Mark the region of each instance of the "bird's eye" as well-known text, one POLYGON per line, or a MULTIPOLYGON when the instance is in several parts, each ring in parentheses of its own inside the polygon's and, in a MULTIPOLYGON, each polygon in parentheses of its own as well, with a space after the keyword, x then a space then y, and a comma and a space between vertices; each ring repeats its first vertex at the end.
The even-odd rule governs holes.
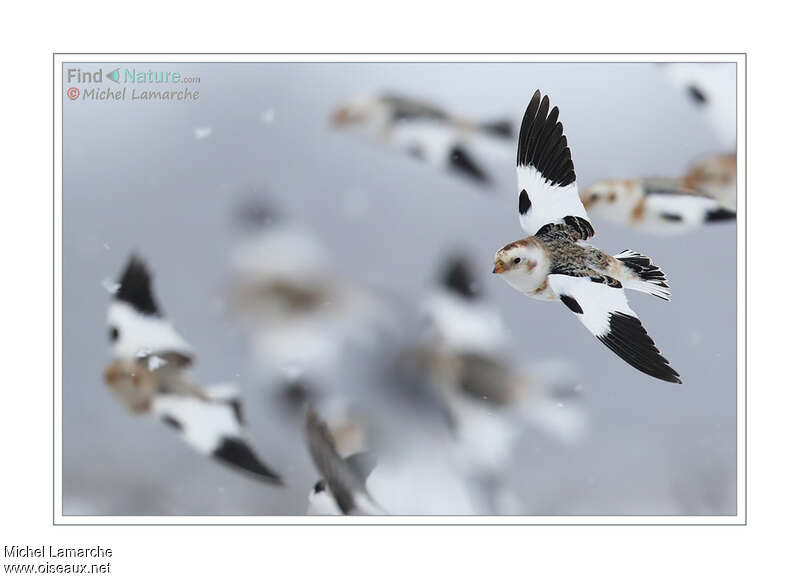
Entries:
POLYGON ((595 193, 596 194, 591 194, 589 198, 592 202, 596 201, 599 199, 600 195, 595 193))
POLYGON ((111 326, 109 332, 109 338, 112 342, 116 342, 118 340, 119 336, 119 332, 116 326, 111 326))
POLYGON ((513 260, 514 265, 515 264, 519 264, 521 262, 521 258, 518 257, 513 260))

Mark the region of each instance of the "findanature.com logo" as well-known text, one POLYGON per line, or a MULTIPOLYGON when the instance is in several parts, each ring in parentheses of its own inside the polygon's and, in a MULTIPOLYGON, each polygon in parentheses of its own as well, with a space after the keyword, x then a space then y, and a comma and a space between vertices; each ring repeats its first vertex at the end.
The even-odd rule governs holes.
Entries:
MULTIPOLYGON (((133 85, 153 84, 157 85, 200 84, 200 76, 186 76, 176 71, 155 71, 150 69, 124 68, 117 67, 110 71, 100 68, 92 70, 84 70, 80 68, 67 68, 66 73, 66 83, 72 85, 77 84, 102 84, 106 79, 114 84, 133 85)), ((153 90, 144 90, 140 87, 124 87, 117 89, 110 87, 88 87, 81 89, 71 86, 66 89, 66 96, 73 101, 77 100, 122 101, 126 100, 139 101, 190 101, 199 99, 199 90, 181 89, 173 86, 169 89, 163 86, 153 90)))
POLYGON ((85 71, 78 68, 68 68, 66 82, 71 84, 96 83, 102 83, 104 77, 116 83, 148 84, 171 83, 195 84, 200 82, 200 76, 183 76, 180 72, 172 71, 154 71, 150 69, 144 70, 133 68, 115 68, 104 75, 102 69, 91 71, 85 71))

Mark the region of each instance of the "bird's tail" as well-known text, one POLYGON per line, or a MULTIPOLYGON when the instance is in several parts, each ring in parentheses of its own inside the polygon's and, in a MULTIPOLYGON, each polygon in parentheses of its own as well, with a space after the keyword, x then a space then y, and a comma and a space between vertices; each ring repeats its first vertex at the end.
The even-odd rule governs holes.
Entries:
POLYGON ((630 275, 627 279, 622 279, 623 286, 630 289, 647 293, 656 297, 669 301, 671 296, 667 278, 661 269, 652 262, 650 258, 640 253, 629 250, 625 250, 613 256, 619 260, 630 275))

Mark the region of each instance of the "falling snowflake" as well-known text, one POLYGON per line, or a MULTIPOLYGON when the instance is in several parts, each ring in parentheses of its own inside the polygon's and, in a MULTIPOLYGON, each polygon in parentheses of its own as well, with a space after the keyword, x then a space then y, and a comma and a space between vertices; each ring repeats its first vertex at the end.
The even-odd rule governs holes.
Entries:
POLYGON ((163 366, 167 363, 166 360, 158 356, 152 356, 148 358, 148 368, 151 372, 163 366))
POLYGON ((214 130, 210 127, 198 127, 194 129, 194 136, 197 140, 201 140, 210 137, 214 130))
POLYGON ((134 353, 134 357, 138 359, 145 358, 146 358, 152 354, 152 350, 149 348, 139 348, 141 349, 137 349, 134 353))
POLYGON ((120 284, 114 281, 109 278, 106 278, 102 280, 101 284, 106 291, 110 294, 115 294, 119 288, 120 284))
POLYGON ((285 365, 282 369, 283 373, 287 379, 291 380, 295 380, 299 378, 302 374, 302 370, 299 366, 293 365, 285 365))
POLYGON ((275 117, 275 110, 270 108, 261 113, 261 121, 265 124, 273 124, 275 117))

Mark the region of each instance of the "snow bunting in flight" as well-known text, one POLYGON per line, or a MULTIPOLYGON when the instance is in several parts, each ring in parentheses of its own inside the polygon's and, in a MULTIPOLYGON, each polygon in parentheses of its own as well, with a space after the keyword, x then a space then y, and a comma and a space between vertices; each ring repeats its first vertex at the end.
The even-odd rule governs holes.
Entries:
POLYGON ((518 145, 517 164, 520 221, 522 229, 531 236, 508 244, 496 251, 493 271, 518 291, 536 299, 560 301, 575 314, 587 329, 616 354, 638 370, 661 380, 680 383, 680 377, 662 356, 627 302, 624 290, 628 288, 668 300, 670 295, 665 274, 644 255, 626 250, 612 257, 584 242, 595 234, 579 195, 574 168, 562 123, 558 121, 558 107, 549 110, 549 98, 536 90, 523 117, 518 145))
POLYGON ((452 256, 447 259, 437 288, 421 302, 421 310, 427 326, 416 348, 403 354, 401 370, 407 370, 432 395, 431 406, 441 412, 453 436, 453 454, 458 460, 458 466, 470 487, 480 512, 487 514, 511 514, 519 511, 519 501, 506 481, 507 470, 512 463, 518 442, 530 427, 563 443, 577 442, 585 430, 585 419, 579 400, 577 384, 566 368, 547 364, 549 372, 542 372, 542 364, 524 366, 509 358, 508 330, 498 311, 482 298, 482 290, 469 261, 463 256, 452 256))
POLYGON ((584 430, 585 418, 576 401, 578 397, 574 377, 551 364, 547 373, 541 372, 542 364, 524 368, 507 358, 508 346, 506 337, 509 333, 497 310, 491 307, 482 298, 479 284, 465 257, 455 257, 447 260, 438 290, 422 302, 422 312, 432 325, 431 336, 410 356, 410 360, 438 392, 446 409, 448 420, 473 463, 483 471, 500 471, 507 465, 516 441, 526 425, 530 425, 559 440, 569 443, 579 439, 584 430))
POLYGON ((377 337, 390 328, 389 314, 381 300, 371 292, 356 286, 335 273, 335 261, 313 232, 278 217, 261 202, 255 199, 241 212, 243 232, 231 255, 231 304, 242 316, 248 328, 250 358, 255 372, 279 393, 294 396, 301 402, 318 385, 325 383, 341 369, 343 362, 356 352, 371 351, 379 341, 377 337))
POLYGON ((451 171, 479 185, 489 184, 496 180, 495 171, 505 165, 511 157, 514 134, 511 124, 507 121, 481 123, 455 117, 441 109, 427 103, 394 94, 383 94, 375 96, 357 98, 337 108, 330 117, 333 128, 344 128, 383 141, 413 157, 445 170, 451 171))
POLYGON ((178 432, 185 442, 197 451, 244 471, 270 484, 282 484, 281 477, 261 461, 245 437, 241 397, 237 385, 224 384, 202 388, 189 377, 187 370, 193 359, 192 349, 162 313, 153 295, 150 274, 144 262, 134 255, 130 258, 114 292, 108 312, 109 335, 115 360, 105 370, 104 377, 107 384, 119 401, 133 414, 147 413, 157 417, 178 432))
POLYGON ((688 181, 666 178, 654 178, 607 180, 596 183, 581 192, 581 199, 589 214, 620 224, 624 224, 654 234, 677 234, 696 228, 704 224, 735 220, 736 213, 727 208, 718 200, 702 193, 701 182, 711 180, 698 175, 691 187, 687 187, 688 181))
POLYGON ((315 484, 309 495, 308 515, 378 515, 385 514, 372 498, 366 488, 367 480, 375 466, 375 459, 369 452, 361 452, 342 458, 337 450, 334 438, 327 425, 314 410, 309 408, 306 413, 305 430, 307 446, 315 466, 322 478, 315 484))

